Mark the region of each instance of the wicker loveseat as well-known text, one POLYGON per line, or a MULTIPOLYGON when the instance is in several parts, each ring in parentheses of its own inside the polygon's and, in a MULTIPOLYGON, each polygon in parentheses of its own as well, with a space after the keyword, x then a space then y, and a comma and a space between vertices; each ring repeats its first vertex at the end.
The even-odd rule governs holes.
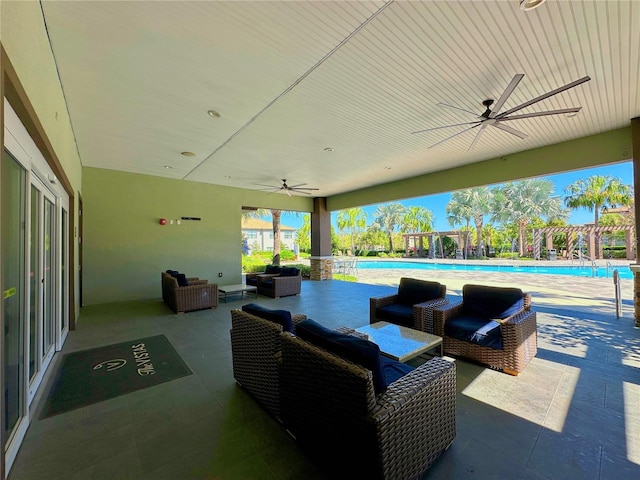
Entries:
POLYGON ((246 285, 254 286, 258 286, 258 276, 264 275, 268 275, 275 276, 279 275, 281 270, 281 266, 277 265, 266 265, 264 272, 249 272, 245 274, 245 281, 246 285))
POLYGON ((443 349, 445 353, 470 359, 512 375, 518 375, 537 353, 537 320, 535 311, 531 310, 531 295, 517 288, 498 287, 468 284, 463 286, 462 299, 434 309, 434 334, 443 337, 443 349))
POLYGON ((239 385, 250 394, 271 414, 279 420, 281 416, 280 412, 279 359, 281 347, 281 334, 284 330, 291 331, 299 321, 306 319, 306 314, 293 314, 284 310, 270 310, 255 304, 248 304, 239 309, 231 310, 232 327, 230 332, 234 378, 239 385))
POLYGON ((180 313, 209 308, 216 308, 218 304, 218 286, 214 283, 210 283, 206 280, 201 280, 195 277, 187 278, 184 274, 164 272, 161 273, 162 288, 162 297, 164 302, 176 313, 180 313))
MULTIPOLYGON (((330 478, 371 478, 391 480, 419 479, 450 445, 455 437, 456 373, 455 363, 436 357, 392 381, 381 391, 377 390, 374 371, 346 358, 302 337, 304 329, 311 320, 305 320, 296 327, 297 336, 287 332, 282 333, 282 361, 280 375, 282 417, 284 425, 305 452, 327 471, 330 478)), ((372 342, 359 339, 376 347, 372 342)))
POLYGON ((390 295, 370 298, 370 323, 385 321, 433 334, 433 309, 438 306, 445 305, 448 301, 446 294, 446 286, 436 282, 404 277, 400 279, 397 293, 390 295))
POLYGON ((280 267, 280 274, 263 274, 257 276, 257 293, 274 298, 293 295, 297 295, 301 293, 301 286, 302 280, 301 269, 294 267, 280 267))

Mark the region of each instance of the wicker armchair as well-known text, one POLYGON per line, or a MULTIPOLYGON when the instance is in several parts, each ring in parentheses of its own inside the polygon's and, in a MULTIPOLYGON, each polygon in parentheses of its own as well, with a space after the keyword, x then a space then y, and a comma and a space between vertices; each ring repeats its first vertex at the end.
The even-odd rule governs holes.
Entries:
POLYGON ((371 371, 331 353, 289 333, 282 333, 281 404, 284 425, 308 455, 329 471, 330 478, 377 478, 389 480, 418 479, 451 444, 456 434, 455 423, 456 399, 456 363, 435 357, 389 385, 386 391, 376 396, 371 371))
POLYGON ((211 284, 206 280, 202 280, 195 278, 188 279, 189 286, 179 286, 177 279, 169 274, 162 272, 162 290, 163 300, 174 312, 179 314, 191 311, 209 308, 216 308, 218 304, 218 287, 216 283, 211 284))
MULTIPOLYGON (((286 275, 282 273, 278 275, 266 274, 258 275, 257 290, 259 294, 268 296, 273 298, 277 298, 285 296, 296 295, 301 293, 301 287, 302 279, 301 270, 296 268, 289 269, 297 271, 295 275, 286 275)), ((283 272, 286 270, 283 267, 283 272)))
MULTIPOLYGON (((249 393, 270 413, 280 420, 280 385, 278 368, 283 327, 272 321, 267 320, 238 309, 231 310, 232 327, 230 332, 232 353, 233 373, 235 380, 243 389, 249 393)), ((291 317, 294 325, 307 318, 305 314, 292 314, 291 317)))
POLYGON ((537 353, 537 319, 535 311, 531 311, 531 295, 518 289, 475 285, 463 285, 463 299, 434 309, 434 334, 443 337, 443 349, 446 354, 467 358, 512 375, 518 375, 537 353), (460 339, 459 328, 453 324, 459 322, 468 325, 472 324, 481 325, 483 329, 481 335, 474 335, 474 340, 460 339), (522 298, 512 311, 503 316, 495 312, 505 307, 498 304, 505 299, 505 295, 522 298), (497 335, 491 345, 477 343, 479 336, 486 339, 491 332, 497 335), (479 297, 486 305, 478 304, 479 297), (487 311, 486 308, 494 308, 493 312, 487 311))
POLYGON ((449 303, 446 294, 446 286, 436 282, 402 277, 400 281, 397 294, 370 298, 370 323, 385 321, 433 334, 433 308, 449 303))

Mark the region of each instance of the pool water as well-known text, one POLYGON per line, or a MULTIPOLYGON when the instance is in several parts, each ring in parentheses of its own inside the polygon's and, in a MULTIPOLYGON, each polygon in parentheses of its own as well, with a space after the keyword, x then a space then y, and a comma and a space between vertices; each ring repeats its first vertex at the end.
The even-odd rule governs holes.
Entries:
MULTIPOLYGON (((469 264, 447 263, 435 263, 400 261, 382 261, 358 260, 357 269, 411 269, 457 271, 478 271, 512 273, 544 274, 577 276, 582 277, 590 277, 607 278, 607 270, 604 266, 593 269, 591 266, 561 266, 501 265, 485 265, 469 264)), ((633 273, 628 266, 616 266, 620 279, 633 279, 633 273)), ((609 268, 608 277, 612 278, 613 272, 613 268, 609 268)))

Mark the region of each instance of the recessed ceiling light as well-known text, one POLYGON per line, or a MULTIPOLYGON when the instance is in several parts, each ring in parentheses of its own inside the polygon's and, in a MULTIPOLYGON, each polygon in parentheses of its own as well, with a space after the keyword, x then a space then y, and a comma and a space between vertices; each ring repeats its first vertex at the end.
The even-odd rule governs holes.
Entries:
POLYGON ((391 170, 391 166, 385 166, 384 168, 388 170, 391 170))
POLYGON ((180 153, 182 154, 181 155, 189 157, 194 157, 196 153, 188 151, 184 151, 180 153))
POLYGON ((226 180, 227 179, 231 179, 232 177, 228 175, 225 175, 226 180))
POLYGON ((165 165, 164 168, 167 169, 172 169, 172 166, 165 165))
POLYGON ((524 11, 529 11, 534 9, 538 7, 546 1, 547 0, 520 0, 520 9, 524 11))
POLYGON ((218 112, 214 110, 208 110, 208 115, 214 118, 220 118, 221 116, 222 115, 218 112))
POLYGON ((333 152, 334 150, 334 148, 330 147, 326 147, 325 149, 324 147, 324 151, 329 152, 333 152))

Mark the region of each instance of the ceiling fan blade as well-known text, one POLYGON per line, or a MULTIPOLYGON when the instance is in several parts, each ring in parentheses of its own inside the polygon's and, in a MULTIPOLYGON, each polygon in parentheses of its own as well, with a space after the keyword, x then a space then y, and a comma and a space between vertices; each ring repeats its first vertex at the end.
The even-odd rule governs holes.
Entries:
POLYGON ((469 147, 468 151, 471 151, 474 147, 478 141, 481 135, 484 131, 488 125, 487 123, 483 123, 480 128, 469 147))
POLYGON ((522 139, 528 138, 528 135, 525 133, 510 127, 506 125, 502 125, 501 122, 497 122, 491 125, 496 128, 497 128, 514 135, 522 139))
POLYGON ((492 112, 489 116, 489 118, 494 118, 502 107, 506 101, 513 92, 520 82, 524 77, 524 74, 516 74, 511 81, 503 93, 494 106, 492 112))
POLYGON ((477 124, 475 125, 474 125, 452 135, 428 147, 428 149, 434 148, 434 147, 447 141, 455 137, 464 133, 473 128, 477 127, 481 123, 479 122, 472 122, 477 124))
POLYGON ((421 133, 434 130, 459 126, 471 125, 475 124, 474 126, 480 125, 481 121, 474 121, 472 122, 467 122, 458 124, 454 124, 443 126, 430 128, 417 131, 411 132, 412 134, 421 133))
POLYGON ((253 185, 267 187, 275 189, 277 189, 282 188, 279 186, 275 186, 271 185, 263 184, 254 183, 253 185))
POLYGON ((572 107, 572 108, 553 110, 549 111, 526 113, 528 114, 513 115, 506 117, 500 117, 498 120, 502 122, 506 120, 513 120, 529 118, 541 116, 563 114, 578 113, 583 107, 572 107))
POLYGON ((308 183, 299 183, 301 184, 292 185, 288 186, 288 188, 293 189, 301 187, 307 184, 308 183))
POLYGON ((290 189, 284 189, 284 190, 289 197, 291 197, 292 196, 290 191, 288 190, 290 189))
POLYGON ((462 108, 440 102, 435 105, 456 109, 470 114, 474 116, 478 116, 477 112, 473 112, 462 108))
POLYGON ((538 102, 545 99, 569 89, 579 85, 588 81, 591 79, 588 75, 580 79, 558 88, 526 102, 522 104, 512 108, 496 116, 495 118, 500 118, 538 102))
POLYGON ((311 191, 315 191, 319 190, 319 188, 303 187, 297 187, 295 188, 291 187, 291 190, 301 191, 306 190, 311 191))

